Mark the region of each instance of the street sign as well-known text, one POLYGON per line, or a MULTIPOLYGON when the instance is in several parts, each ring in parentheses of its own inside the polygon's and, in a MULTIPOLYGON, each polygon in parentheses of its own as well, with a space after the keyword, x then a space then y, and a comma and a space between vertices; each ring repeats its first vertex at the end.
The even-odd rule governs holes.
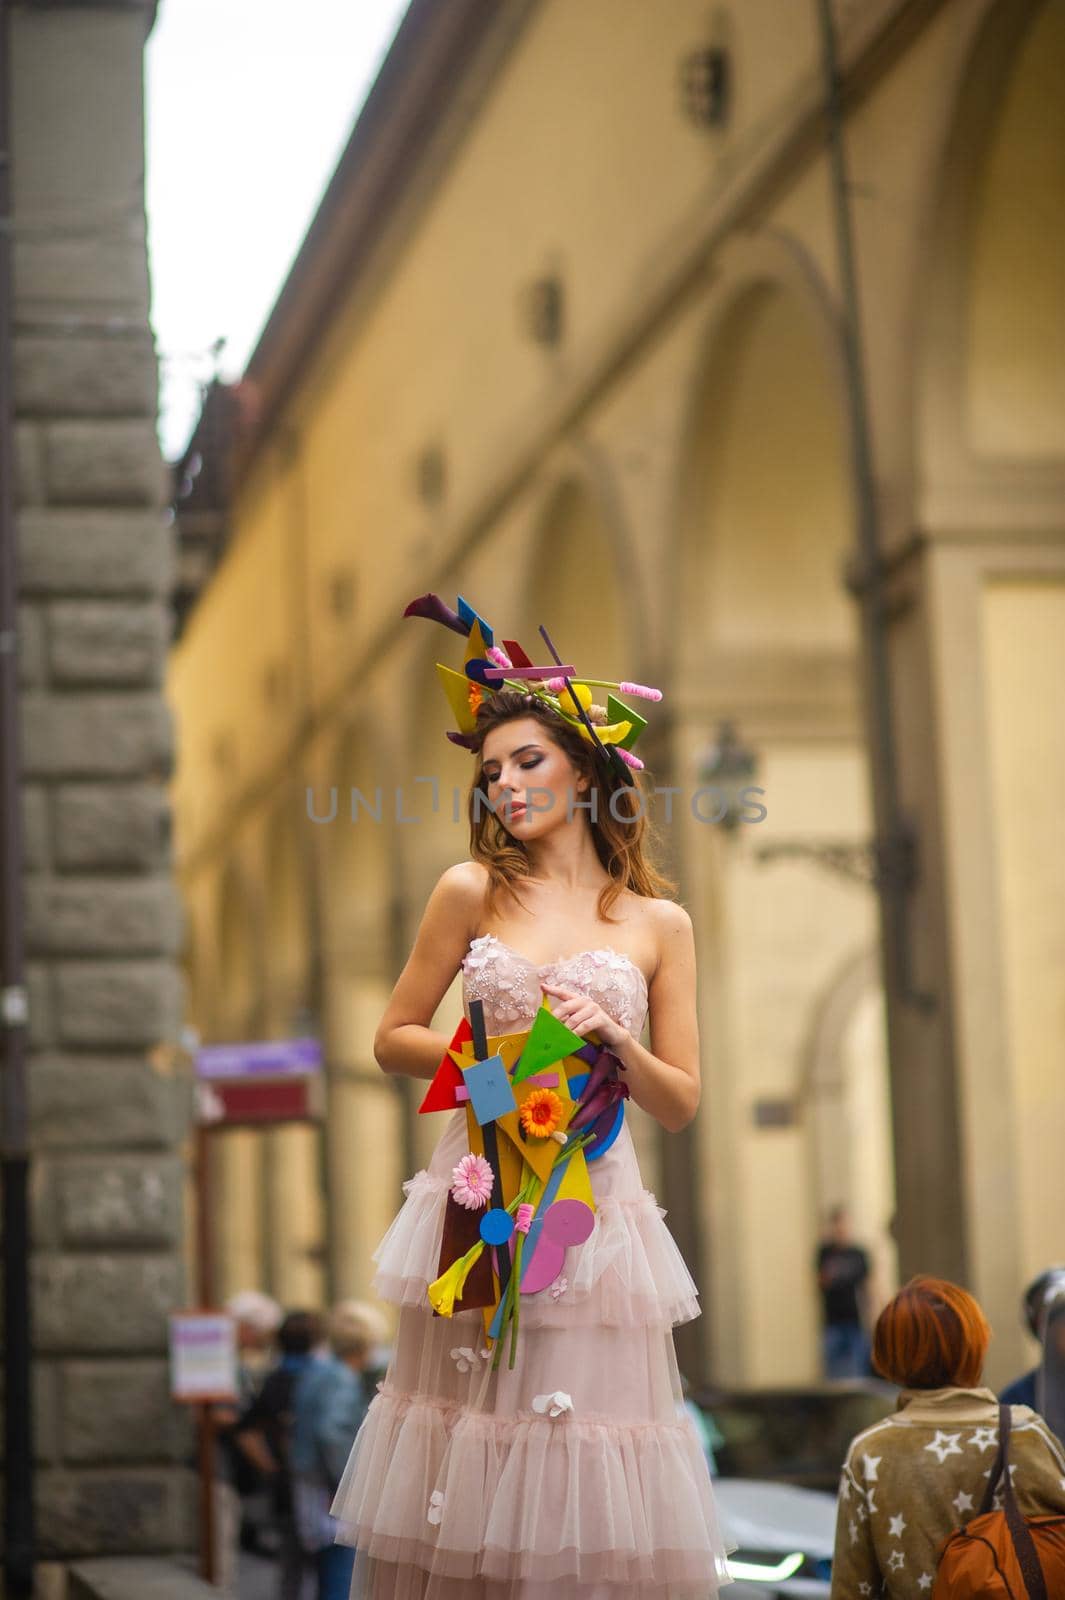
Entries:
POLYGON ((237 1363, 236 1324, 234 1318, 218 1313, 181 1312, 169 1316, 170 1386, 172 1400, 182 1403, 201 1403, 237 1399, 237 1363))
POLYGON ((320 1040, 312 1036, 294 1039, 228 1043, 201 1047, 196 1052, 196 1074, 197 1078, 214 1080, 250 1077, 269 1077, 296 1076, 320 1072, 322 1067, 322 1049, 320 1040))
POLYGON ((195 1058, 197 1122, 206 1127, 258 1126, 320 1119, 324 1111, 322 1047, 319 1039, 309 1038, 230 1043, 199 1048, 195 1058))

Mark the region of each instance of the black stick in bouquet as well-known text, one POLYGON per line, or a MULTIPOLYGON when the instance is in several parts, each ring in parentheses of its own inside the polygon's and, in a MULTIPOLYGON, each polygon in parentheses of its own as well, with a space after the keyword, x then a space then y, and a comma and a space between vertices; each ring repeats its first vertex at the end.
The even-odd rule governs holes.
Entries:
MULTIPOLYGON (((481 1125, 485 1156, 493 1173, 492 1208, 504 1209, 505 1205, 498 1151, 497 1132, 494 1121, 489 1121, 481 1125)), ((479 1062, 486 1059, 489 1055, 482 1003, 478 998, 470 1001, 470 1021, 475 1059, 479 1062)), ((510 1249, 505 1246, 494 1252, 499 1272, 501 1297, 505 1295, 509 1284, 511 1264, 510 1249)))

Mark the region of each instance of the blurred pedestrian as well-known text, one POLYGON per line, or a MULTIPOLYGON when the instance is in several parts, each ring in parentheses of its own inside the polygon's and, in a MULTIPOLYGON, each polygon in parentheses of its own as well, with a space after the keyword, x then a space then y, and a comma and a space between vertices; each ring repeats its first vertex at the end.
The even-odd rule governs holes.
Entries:
POLYGON ((384 1314, 369 1302, 350 1300, 338 1304, 327 1321, 329 1352, 318 1356, 301 1374, 295 1390, 291 1460, 295 1514, 302 1547, 314 1556, 318 1579, 318 1600, 348 1600, 355 1559, 355 1548, 335 1542, 336 1522, 328 1513, 371 1397, 366 1379, 368 1367, 389 1334, 384 1314))
POLYGON ((817 1278, 822 1298, 822 1355, 824 1376, 831 1380, 868 1376, 869 1372, 870 1342, 867 1330, 870 1321, 868 1299, 869 1259, 866 1251, 851 1240, 848 1214, 845 1207, 838 1205, 829 1212, 826 1236, 819 1246, 816 1261, 817 1278))
MULTIPOLYGON (((852 1440, 841 1475, 831 1590, 832 1600, 852 1600, 873 1595, 892 1600, 931 1595, 942 1546, 954 1530, 980 1514, 998 1449, 999 1403, 993 1391, 979 1385, 991 1332, 979 1304, 962 1288, 945 1280, 922 1276, 911 1279, 879 1315, 872 1348, 875 1371, 901 1388, 894 1413, 852 1440)), ((1022 1517, 1065 1514, 1065 1453, 1042 1419, 1026 1406, 1010 1408, 1009 1473, 1022 1517)))
POLYGON ((233 1404, 212 1407, 216 1433, 213 1494, 215 1583, 228 1595, 237 1595, 242 1522, 245 1500, 263 1480, 236 1443, 232 1432, 240 1417, 251 1402, 264 1371, 266 1358, 284 1314, 276 1301, 259 1291, 247 1290, 233 1295, 223 1307, 236 1324, 237 1362, 237 1397, 233 1404))
POLYGON ((235 1442, 253 1464, 268 1477, 271 1489, 271 1509, 279 1535, 277 1600, 299 1600, 309 1560, 298 1538, 294 1515, 290 1460, 294 1414, 295 1390, 299 1377, 315 1358, 313 1352, 323 1338, 322 1320, 315 1311, 300 1310, 286 1313, 277 1331, 278 1363, 268 1372, 257 1394, 245 1409, 233 1431, 235 1442))
POLYGON ((1065 1267, 1058 1266, 1045 1271, 1028 1286, 1022 1303, 1024 1316, 1029 1329, 1040 1345, 1040 1363, 1001 1392, 1000 1399, 1008 1403, 1028 1405, 1041 1415, 1059 1439, 1065 1442, 1065 1267))

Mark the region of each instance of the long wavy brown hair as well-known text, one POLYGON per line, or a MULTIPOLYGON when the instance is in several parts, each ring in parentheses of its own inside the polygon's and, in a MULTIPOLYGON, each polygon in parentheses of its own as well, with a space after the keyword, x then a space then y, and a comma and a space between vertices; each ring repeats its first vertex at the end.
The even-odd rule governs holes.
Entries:
POLYGON ((531 867, 525 843, 508 833, 500 817, 491 812, 483 770, 483 745, 488 732, 506 722, 528 717, 540 723, 547 737, 563 750, 591 786, 581 803, 592 802, 592 790, 597 791, 594 812, 585 810, 598 858, 611 878, 598 895, 597 917, 608 922, 619 922, 608 911, 624 890, 647 897, 672 897, 678 886, 659 872, 648 858, 648 849, 657 842, 657 834, 647 814, 647 793, 607 774, 591 743, 534 695, 514 690, 502 690, 485 697, 477 709, 474 750, 478 768, 468 796, 471 857, 485 865, 489 878, 486 906, 493 914, 500 893, 517 893, 521 880, 530 877, 531 867))

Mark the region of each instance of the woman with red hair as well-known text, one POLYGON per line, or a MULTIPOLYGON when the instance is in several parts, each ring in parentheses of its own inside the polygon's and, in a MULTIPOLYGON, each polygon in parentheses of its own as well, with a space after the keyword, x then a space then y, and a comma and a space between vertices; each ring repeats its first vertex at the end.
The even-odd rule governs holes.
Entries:
MULTIPOLYGON (((978 1514, 998 1447, 998 1399, 992 1390, 979 1385, 991 1331, 977 1301, 958 1285, 930 1276, 913 1277, 882 1311, 875 1327, 872 1360, 878 1373, 901 1388, 894 1414, 853 1439, 841 1475, 832 1581, 832 1600, 918 1600, 932 1591, 940 1552, 950 1534, 978 1514)), ((1026 1405, 1012 1405, 1008 1461, 1016 1497, 1023 1516, 1065 1514, 1065 1454, 1043 1421, 1026 1405)))

